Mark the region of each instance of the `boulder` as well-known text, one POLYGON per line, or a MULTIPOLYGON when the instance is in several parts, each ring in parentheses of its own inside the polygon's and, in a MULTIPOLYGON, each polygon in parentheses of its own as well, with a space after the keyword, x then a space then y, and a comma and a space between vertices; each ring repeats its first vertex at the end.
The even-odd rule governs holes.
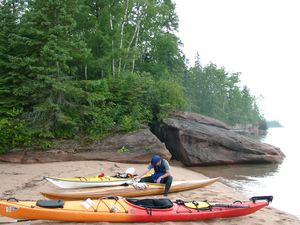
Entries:
POLYGON ((244 136, 230 130, 228 126, 224 123, 215 119, 205 116, 193 113, 183 112, 177 112, 170 117, 163 120, 162 124, 156 125, 152 131, 164 142, 174 158, 181 161, 187 166, 219 165, 230 164, 253 163, 274 163, 281 162, 285 157, 279 148, 266 143, 262 143, 249 137, 244 136))
POLYGON ((8 154, 0 155, 0 161, 16 163, 41 163, 50 162, 69 161, 92 160, 101 160, 128 163, 146 163, 150 162, 152 156, 155 154, 161 155, 165 159, 171 159, 171 154, 155 135, 153 135, 149 129, 141 129, 132 133, 122 134, 118 134, 93 143, 87 146, 81 146, 77 143, 69 142, 58 142, 52 149, 45 151, 40 150, 40 151, 25 150, 13 152, 8 154))

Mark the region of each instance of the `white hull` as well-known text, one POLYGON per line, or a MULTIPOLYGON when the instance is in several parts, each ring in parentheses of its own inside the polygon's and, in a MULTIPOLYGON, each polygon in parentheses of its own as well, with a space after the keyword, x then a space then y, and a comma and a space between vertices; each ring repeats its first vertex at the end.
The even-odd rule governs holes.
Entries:
POLYGON ((125 184, 125 183, 130 184, 132 183, 132 180, 125 180, 107 181, 75 181, 58 179, 49 177, 45 177, 45 179, 53 184, 58 187, 67 189, 80 188, 102 187, 109 186, 117 186, 125 184))

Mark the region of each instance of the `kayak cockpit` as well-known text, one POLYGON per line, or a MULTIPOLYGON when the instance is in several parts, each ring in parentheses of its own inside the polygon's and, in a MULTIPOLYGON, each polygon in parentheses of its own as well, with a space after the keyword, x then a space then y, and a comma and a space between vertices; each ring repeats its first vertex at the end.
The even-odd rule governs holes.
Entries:
POLYGON ((166 198, 158 199, 151 199, 153 198, 145 199, 133 199, 127 198, 126 200, 130 203, 136 206, 143 207, 143 208, 160 209, 165 209, 172 208, 173 206, 173 204, 171 200, 166 198))
POLYGON ((64 204, 64 201, 62 200, 38 200, 36 203, 37 206, 45 208, 63 208, 64 204))

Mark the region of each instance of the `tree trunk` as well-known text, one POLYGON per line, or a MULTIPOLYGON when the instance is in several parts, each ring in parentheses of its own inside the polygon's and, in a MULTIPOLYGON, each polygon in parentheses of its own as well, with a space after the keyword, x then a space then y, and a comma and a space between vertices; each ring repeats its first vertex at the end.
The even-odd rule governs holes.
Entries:
POLYGON ((61 76, 60 75, 60 70, 59 63, 60 62, 56 61, 56 65, 57 69, 56 67, 57 71, 57 77, 61 76))
POLYGON ((100 78, 103 79, 104 75, 104 71, 101 65, 100 70, 100 78))
MULTIPOLYGON (((128 0, 126 0, 126 5, 125 12, 123 18, 122 24, 121 26, 120 37, 121 35, 120 40, 120 50, 122 50, 123 46, 124 31, 124 27, 127 20, 128 14, 128 0)), ((118 74, 120 75, 122 63, 122 58, 120 55, 119 59, 119 63, 118 74)))
POLYGON ((85 80, 87 80, 87 75, 88 77, 87 71, 88 67, 87 69, 87 64, 85 64, 85 74, 84 72, 85 76, 85 80))
MULTIPOLYGON (((135 45, 134 49, 136 50, 138 47, 137 48, 139 38, 139 34, 140 28, 139 23, 138 26, 137 33, 135 41, 135 45)), ((134 54, 132 62, 132 73, 134 71, 135 65, 135 54, 134 54)))
MULTIPOLYGON (((136 19, 137 17, 136 23, 135 30, 133 34, 131 39, 127 48, 127 52, 129 52, 131 47, 132 47, 134 41, 135 41, 134 48, 135 51, 137 48, 139 36, 140 28, 140 21, 141 21, 140 17, 142 13, 140 12, 142 11, 141 8, 142 8, 138 3, 136 10, 136 19)), ((133 54, 132 65, 132 70, 131 68, 132 73, 134 71, 135 63, 135 54, 133 54)), ((126 66, 126 62, 123 66, 123 70, 125 70, 126 66)))
MULTIPOLYGON (((114 79, 115 76, 115 66, 114 51, 114 42, 113 37, 110 38, 112 38, 111 42, 112 54, 112 75, 114 79)), ((110 12, 110 26, 112 32, 113 30, 113 26, 112 15, 110 12)))

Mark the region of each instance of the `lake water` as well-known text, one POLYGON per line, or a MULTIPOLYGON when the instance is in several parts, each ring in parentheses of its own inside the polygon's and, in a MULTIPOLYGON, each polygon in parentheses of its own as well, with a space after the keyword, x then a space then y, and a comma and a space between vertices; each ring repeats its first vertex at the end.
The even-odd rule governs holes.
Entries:
POLYGON ((268 143, 280 148, 284 153, 287 156, 281 164, 270 164, 248 165, 233 165, 227 166, 205 167, 196 168, 196 170, 208 176, 212 177, 219 176, 224 177, 222 182, 249 197, 257 195, 274 195, 274 200, 270 205, 281 210, 295 215, 300 218, 300 183, 299 179, 300 167, 300 149, 299 144, 300 136, 298 133, 300 128, 286 127, 280 128, 268 128, 268 134, 260 140, 263 142, 268 143))

